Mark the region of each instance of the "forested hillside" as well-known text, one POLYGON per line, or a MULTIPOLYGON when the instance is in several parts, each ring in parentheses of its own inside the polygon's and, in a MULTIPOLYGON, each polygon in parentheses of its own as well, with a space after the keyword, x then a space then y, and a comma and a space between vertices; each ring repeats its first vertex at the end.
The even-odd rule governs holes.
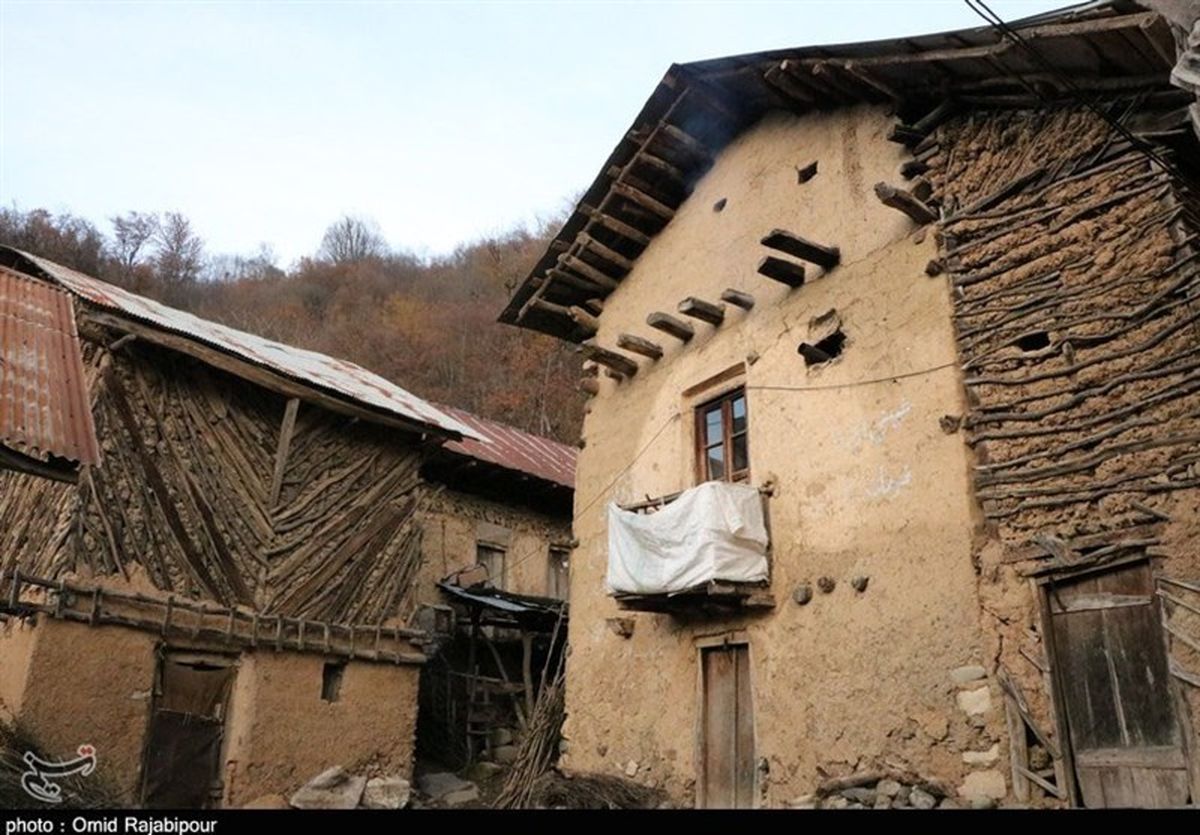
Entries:
POLYGON ((185 216, 175 213, 151 214, 134 212, 112 219, 109 233, 80 217, 37 210, 0 209, 0 243, 26 250, 212 320, 278 340, 350 360, 376 372, 427 399, 455 406, 569 443, 578 439, 583 399, 576 389, 580 360, 569 348, 554 340, 494 321, 513 289, 547 245, 552 229, 519 230, 461 246, 450 255, 425 260, 390 249, 372 222, 345 216, 331 225, 318 251, 285 268, 268 249, 244 257, 209 253, 185 216))

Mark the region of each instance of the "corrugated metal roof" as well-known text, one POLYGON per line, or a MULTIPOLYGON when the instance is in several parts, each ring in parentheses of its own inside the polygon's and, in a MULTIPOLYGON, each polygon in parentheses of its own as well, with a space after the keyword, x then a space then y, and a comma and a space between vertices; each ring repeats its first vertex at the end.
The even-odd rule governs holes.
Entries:
POLYGON ((207 320, 167 306, 40 257, 9 247, 0 247, 0 252, 13 253, 27 261, 48 278, 88 302, 152 325, 193 339, 299 381, 333 392, 365 406, 442 431, 473 438, 473 432, 461 423, 410 392, 355 364, 315 352, 283 344, 207 320))
POLYGON ((482 438, 484 442, 469 440, 445 443, 444 449, 529 475, 570 488, 574 489, 577 448, 529 433, 504 424, 483 418, 460 409, 442 406, 443 410, 472 430, 475 435, 482 438))
POLYGON ((24 455, 44 461, 51 455, 85 464, 98 464, 99 452, 85 379, 71 296, 47 283, 0 268, 0 442, 24 455))

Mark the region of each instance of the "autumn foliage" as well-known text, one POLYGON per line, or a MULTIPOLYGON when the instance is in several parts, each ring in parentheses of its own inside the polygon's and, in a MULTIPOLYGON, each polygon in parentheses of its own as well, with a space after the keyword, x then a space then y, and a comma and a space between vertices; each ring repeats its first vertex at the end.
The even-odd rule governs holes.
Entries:
POLYGON ((344 217, 332 224, 318 252, 285 269, 277 266, 269 248, 247 256, 211 256, 182 215, 131 213, 113 220, 113 235, 104 234, 88 221, 66 214, 0 209, 0 243, 18 247, 207 318, 283 342, 351 360, 430 400, 451 405, 568 443, 578 439, 583 400, 576 389, 581 364, 577 354, 556 340, 495 322, 497 314, 549 241, 550 228, 516 230, 461 246, 449 255, 426 259, 389 249, 370 221, 344 217))

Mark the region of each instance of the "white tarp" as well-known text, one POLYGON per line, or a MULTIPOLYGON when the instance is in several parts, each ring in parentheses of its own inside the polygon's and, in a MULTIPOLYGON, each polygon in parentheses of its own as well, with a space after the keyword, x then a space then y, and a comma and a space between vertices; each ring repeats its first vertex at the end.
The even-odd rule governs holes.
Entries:
POLYGON ((677 592, 715 580, 735 582, 759 582, 768 579, 767 547, 768 543, 760 493, 754 486, 709 482, 687 490, 657 512, 642 514, 623 510, 611 502, 608 508, 608 563, 607 584, 612 592, 643 594, 677 592))

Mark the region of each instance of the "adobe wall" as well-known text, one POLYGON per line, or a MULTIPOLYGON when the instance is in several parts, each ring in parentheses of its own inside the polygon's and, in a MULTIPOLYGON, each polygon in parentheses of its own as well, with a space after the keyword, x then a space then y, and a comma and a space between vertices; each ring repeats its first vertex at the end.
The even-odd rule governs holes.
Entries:
POLYGON ((346 666, 337 701, 322 700, 322 670, 324 659, 320 656, 258 651, 245 653, 240 658, 230 707, 225 758, 225 806, 239 806, 271 793, 288 796, 311 778, 334 765, 356 775, 396 775, 411 778, 417 710, 419 666, 353 662, 346 666))
POLYGON ((454 572, 476 565, 476 544, 482 533, 504 536, 499 529, 509 531, 506 561, 506 589, 514 593, 543 596, 548 593, 548 558, 550 545, 565 545, 571 538, 571 522, 530 511, 517 509, 459 492, 446 489, 437 494, 423 514, 422 559, 417 578, 417 595, 420 603, 445 605, 446 601, 435 584, 454 572))
POLYGON ((27 671, 23 696, 17 697, 16 720, 48 757, 71 758, 81 744, 93 744, 98 761, 97 775, 121 794, 124 803, 136 803, 155 667, 155 635, 113 626, 96 627, 39 617, 37 624, 7 629, 0 643, 0 677, 8 680, 11 662, 19 672, 23 662, 27 671))
POLYGON ((950 672, 984 663, 971 546, 977 520, 970 493, 968 449, 939 425, 944 416, 964 413, 947 286, 923 273, 937 247, 905 217, 877 202, 871 187, 880 180, 896 181, 904 149, 885 140, 893 119, 881 108, 860 107, 804 117, 772 113, 732 143, 606 303, 597 342, 611 348, 622 331, 650 338, 666 349, 660 362, 641 361, 637 377, 619 384, 605 377, 587 415, 578 469, 572 586, 565 768, 625 775, 666 789, 677 804, 694 800, 698 638, 736 630, 749 634, 761 806, 779 806, 808 793, 823 779, 885 762, 958 787, 970 770, 963 753, 990 750, 1002 737, 1003 719, 987 681, 973 681, 963 698, 950 672), (769 513, 774 546, 771 588, 778 605, 767 614, 684 620, 661 614, 621 612, 606 592, 606 503, 668 494, 694 484, 692 409, 721 389, 685 396, 682 392, 739 363, 745 363, 752 484, 774 484, 769 513), (841 249, 841 264, 826 276, 810 266, 808 283, 795 291, 756 274, 761 237, 777 227, 841 249), (696 322, 696 337, 686 346, 645 326, 647 313, 669 312, 688 295, 715 302, 726 287, 746 291, 757 301, 750 313, 729 307, 719 329, 696 322), (810 320, 835 308, 849 340, 840 359, 825 367, 807 369, 796 347, 808 338, 810 320), (618 616, 635 620, 632 637, 622 639, 605 621, 618 616), (818 161, 817 177, 798 185, 796 168, 818 161), (812 585, 813 599, 802 606, 791 595, 802 584, 812 585), (821 576, 837 582, 829 595, 816 589, 821 576), (870 578, 864 593, 853 590, 851 579, 870 578))

